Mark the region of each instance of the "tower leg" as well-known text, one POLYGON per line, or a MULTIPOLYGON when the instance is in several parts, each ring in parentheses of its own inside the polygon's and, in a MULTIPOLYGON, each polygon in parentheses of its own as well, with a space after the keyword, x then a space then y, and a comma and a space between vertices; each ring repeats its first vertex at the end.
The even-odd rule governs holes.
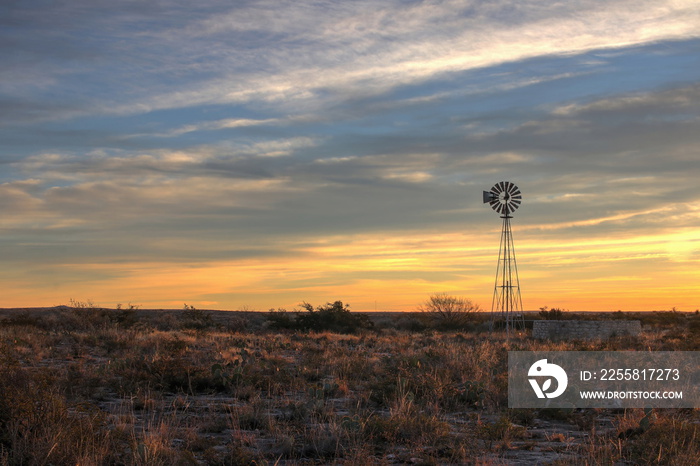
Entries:
POLYGON ((497 268, 492 302, 490 328, 491 332, 502 325, 506 331, 507 337, 510 337, 511 331, 524 330, 524 319, 517 265, 510 222, 511 217, 506 214, 501 217, 503 221, 497 268))

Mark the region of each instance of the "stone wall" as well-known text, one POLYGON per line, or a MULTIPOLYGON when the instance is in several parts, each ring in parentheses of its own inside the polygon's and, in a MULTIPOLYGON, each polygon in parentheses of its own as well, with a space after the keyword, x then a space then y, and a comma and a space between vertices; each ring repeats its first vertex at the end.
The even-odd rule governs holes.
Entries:
POLYGON ((605 339, 615 336, 631 335, 634 336, 641 334, 641 322, 637 320, 631 321, 624 320, 614 321, 552 320, 544 320, 542 321, 534 321, 532 334, 533 338, 558 340, 569 339, 605 339))

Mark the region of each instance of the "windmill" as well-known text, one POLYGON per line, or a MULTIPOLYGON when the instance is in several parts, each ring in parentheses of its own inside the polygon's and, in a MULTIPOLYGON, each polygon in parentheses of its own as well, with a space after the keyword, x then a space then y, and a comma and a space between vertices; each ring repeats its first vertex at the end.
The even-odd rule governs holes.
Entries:
POLYGON ((498 261, 492 302, 490 327, 493 331, 494 324, 497 320, 504 322, 507 335, 510 336, 511 330, 524 329, 524 319, 517 265, 511 229, 511 214, 520 206, 522 197, 521 192, 516 185, 508 181, 502 181, 495 184, 490 191, 483 191, 483 202, 490 204, 493 210, 500 214, 503 220, 498 261))

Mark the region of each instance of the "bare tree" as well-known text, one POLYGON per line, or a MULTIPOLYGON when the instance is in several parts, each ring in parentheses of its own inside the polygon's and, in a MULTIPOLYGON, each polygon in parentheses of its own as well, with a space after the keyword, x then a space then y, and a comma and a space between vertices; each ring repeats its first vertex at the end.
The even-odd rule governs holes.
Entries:
POLYGON ((445 293, 439 293, 431 296, 423 305, 419 306, 419 311, 429 314, 439 327, 448 328, 457 328, 465 326, 471 322, 474 313, 481 312, 480 306, 468 299, 449 295, 445 293))

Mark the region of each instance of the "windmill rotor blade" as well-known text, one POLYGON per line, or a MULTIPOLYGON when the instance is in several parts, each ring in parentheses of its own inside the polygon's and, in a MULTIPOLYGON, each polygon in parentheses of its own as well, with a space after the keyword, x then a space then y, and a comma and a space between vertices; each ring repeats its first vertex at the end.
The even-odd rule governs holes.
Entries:
POLYGON ((490 191, 483 191, 483 203, 488 203, 493 210, 503 215, 508 215, 518 209, 522 201, 522 193, 517 185, 509 181, 499 181, 493 185, 490 191))

